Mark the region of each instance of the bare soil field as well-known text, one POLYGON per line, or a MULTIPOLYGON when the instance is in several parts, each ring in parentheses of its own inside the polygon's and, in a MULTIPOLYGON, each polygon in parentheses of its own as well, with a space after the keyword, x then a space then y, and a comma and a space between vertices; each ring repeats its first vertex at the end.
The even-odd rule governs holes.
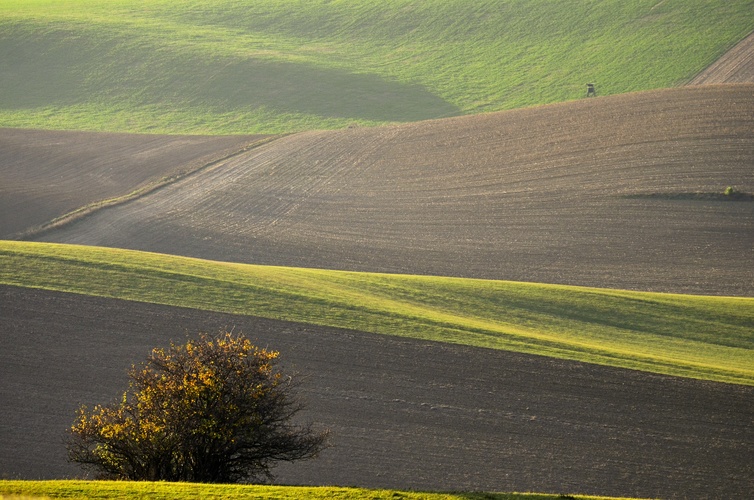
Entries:
POLYGON ((206 169, 132 202, 108 209, 44 235, 38 240, 111 246, 239 262, 368 271, 461 276, 700 294, 753 295, 754 287, 754 84, 697 86, 591 99, 542 107, 377 128, 306 132, 284 137, 206 169), (743 195, 725 197, 728 185, 743 195))
POLYGON ((94 202, 123 195, 166 177, 192 171, 202 166, 240 151, 264 136, 166 136, 31 130, 0 128, 0 238, 7 238, 94 202))
MULTIPOLYGON (((178 137, 110 137, 91 134, 0 130, 0 238, 24 230, 94 201, 120 195, 177 171, 198 170, 154 192, 40 235, 39 240, 103 245, 242 262, 371 271, 434 274, 707 294, 752 295, 754 286, 754 85, 709 85, 593 99, 537 108, 388 127, 295 134, 232 156, 257 138, 206 138, 182 144, 178 137), (729 185, 742 195, 723 195, 729 185)), ((315 461, 279 467, 278 482, 292 484, 331 484, 440 490, 548 491, 663 498, 744 498, 754 487, 754 395, 753 388, 695 381, 511 353, 417 341, 254 318, 0 286, 0 477, 57 478, 80 473, 66 461, 62 438, 78 404, 112 401, 126 386, 125 370, 158 346, 197 331, 233 327, 282 352, 285 365, 305 375, 302 394, 310 407, 303 416, 333 430, 335 446, 315 461)))
POLYGON ((690 83, 692 85, 700 85, 726 83, 754 83, 754 32, 740 42, 723 56, 694 78, 690 83))
POLYGON ((316 460, 284 465, 276 470, 279 483, 316 485, 329 484, 435 490, 534 491, 670 498, 745 498, 754 487, 754 388, 703 382, 512 353, 404 339, 248 317, 235 316, 62 293, 1 286, 0 330, 3 344, 0 355, 0 478, 58 478, 82 475, 81 470, 66 462, 63 438, 78 405, 115 402, 126 388, 126 369, 144 360, 153 347, 184 340, 188 334, 230 328, 244 332, 260 344, 280 351, 284 369, 301 374, 300 395, 309 408, 300 417, 332 430, 334 444, 316 460))

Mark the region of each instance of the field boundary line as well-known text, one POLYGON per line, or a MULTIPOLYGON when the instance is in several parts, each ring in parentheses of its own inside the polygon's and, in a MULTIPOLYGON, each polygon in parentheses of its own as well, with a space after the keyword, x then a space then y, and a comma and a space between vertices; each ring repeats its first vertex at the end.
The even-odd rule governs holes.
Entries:
POLYGON ((240 149, 190 170, 166 176, 138 188, 126 194, 93 202, 66 213, 51 220, 8 236, 8 240, 28 240, 79 221, 104 209, 122 205, 141 198, 157 191, 174 183, 211 168, 247 152, 291 134, 277 134, 247 144, 240 149))
MULTIPOLYGON (((683 86, 697 86, 702 85, 725 84, 731 82, 719 81, 714 81, 716 78, 728 76, 730 73, 734 72, 741 63, 745 59, 745 55, 738 54, 737 50, 750 44, 754 44, 754 31, 751 31, 741 39, 733 44, 718 58, 713 61, 700 71, 689 79, 683 86), (734 64, 731 70, 731 64, 734 64), (709 83, 708 80, 714 80, 709 83)), ((743 82, 734 82, 737 83, 745 83, 743 82)))

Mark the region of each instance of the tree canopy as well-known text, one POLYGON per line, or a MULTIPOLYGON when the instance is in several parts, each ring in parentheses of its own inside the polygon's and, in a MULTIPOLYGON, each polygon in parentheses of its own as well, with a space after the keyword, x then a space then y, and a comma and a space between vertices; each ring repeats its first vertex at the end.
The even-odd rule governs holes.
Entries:
POLYGON ((213 336, 202 334, 199 340, 190 340, 184 345, 171 344, 167 349, 155 348, 144 364, 129 371, 129 387, 118 404, 97 405, 90 411, 85 405, 79 408, 77 417, 71 428, 68 443, 69 459, 95 471, 103 478, 205 482, 229 482, 252 481, 272 478, 270 470, 275 462, 312 458, 327 446, 328 431, 313 431, 311 425, 295 426, 290 419, 303 408, 293 396, 294 380, 277 369, 278 352, 256 347, 244 336, 226 332, 213 336))

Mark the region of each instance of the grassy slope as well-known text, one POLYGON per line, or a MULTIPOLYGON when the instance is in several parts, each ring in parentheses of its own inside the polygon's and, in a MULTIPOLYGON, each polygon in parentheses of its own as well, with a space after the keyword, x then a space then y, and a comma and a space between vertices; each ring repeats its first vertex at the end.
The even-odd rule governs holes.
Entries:
MULTIPOLYGON (((324 487, 304 487, 190 484, 186 483, 102 481, 12 481, 0 481, 0 499, 23 495, 28 498, 42 497, 55 498, 84 499, 145 498, 157 500, 180 499, 192 500, 197 499, 268 499, 283 500, 305 498, 315 500, 321 499, 366 500, 398 499, 415 500, 556 500, 560 495, 503 493, 438 493, 386 490, 371 490, 356 488, 324 487)), ((577 496, 585 500, 608 500, 608 497, 577 496)))
POLYGON ((273 318, 380 333, 526 352, 674 375, 754 385, 754 299, 660 294, 534 284, 435 277, 360 273, 232 264, 114 249, 19 242, 0 242, 0 283, 43 288, 273 318))
POLYGON ((266 133, 343 126, 356 121, 368 124, 421 119, 510 108, 580 98, 587 82, 596 82, 601 95, 672 86, 687 81, 754 28, 754 0, 566 0, 555 2, 548 0, 395 0, 387 1, 272 0, 203 2, 196 0, 107 0, 5 0, 0 3, 0 126, 127 131, 211 133, 266 133))

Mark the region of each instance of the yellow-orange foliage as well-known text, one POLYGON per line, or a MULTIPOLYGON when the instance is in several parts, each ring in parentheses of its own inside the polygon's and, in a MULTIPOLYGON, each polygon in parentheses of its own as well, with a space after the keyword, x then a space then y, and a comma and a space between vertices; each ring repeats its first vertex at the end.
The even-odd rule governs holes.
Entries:
POLYGON ((214 337, 205 334, 182 345, 171 344, 167 349, 155 348, 144 366, 131 368, 129 388, 119 405, 97 406, 90 412, 83 406, 70 430, 69 455, 72 460, 94 468, 104 476, 132 479, 161 480, 216 481, 231 482, 268 474, 273 461, 311 458, 325 445, 327 433, 314 433, 310 427, 293 427, 288 420, 301 409, 290 397, 291 381, 274 368, 279 352, 258 348, 242 335, 225 333, 214 337))

